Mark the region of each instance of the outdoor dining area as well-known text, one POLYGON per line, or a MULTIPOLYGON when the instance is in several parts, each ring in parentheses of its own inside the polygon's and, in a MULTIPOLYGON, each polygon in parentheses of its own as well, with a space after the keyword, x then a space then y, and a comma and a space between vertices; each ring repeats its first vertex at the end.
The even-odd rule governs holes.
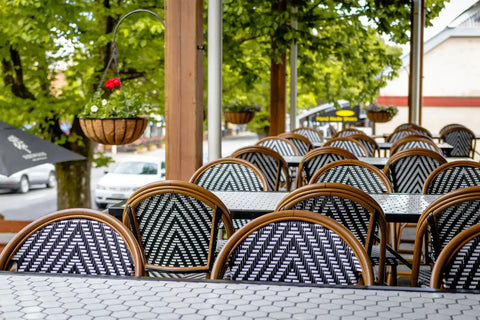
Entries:
POLYGON ((476 308, 480 302, 480 223, 480 162, 473 160, 476 136, 464 125, 454 124, 443 129, 436 138, 422 126, 405 123, 381 142, 359 130, 348 129, 340 131, 326 141, 315 129, 305 127, 259 140, 255 145, 240 148, 229 156, 209 162, 197 170, 188 181, 168 180, 148 184, 134 192, 129 199, 102 212, 83 208, 61 210, 32 222, 11 240, 0 255, 0 318, 46 318, 50 317, 109 318, 277 318, 364 318, 368 317, 389 318, 405 317, 478 318, 476 308), (410 230, 414 235, 414 241, 406 244, 404 235, 410 230))

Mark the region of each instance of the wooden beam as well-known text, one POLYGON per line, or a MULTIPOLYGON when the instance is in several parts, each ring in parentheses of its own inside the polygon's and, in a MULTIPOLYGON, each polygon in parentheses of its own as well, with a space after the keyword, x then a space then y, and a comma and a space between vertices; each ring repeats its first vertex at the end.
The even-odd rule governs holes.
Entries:
POLYGON ((165 88, 166 102, 166 179, 189 180, 194 171, 202 165, 203 101, 203 47, 203 0, 165 0, 166 40, 165 88))
POLYGON ((273 58, 271 61, 271 77, 270 82, 271 86, 270 93, 270 118, 271 123, 269 135, 272 136, 285 132, 286 99, 286 56, 284 53, 281 57, 281 62, 277 63, 273 58))

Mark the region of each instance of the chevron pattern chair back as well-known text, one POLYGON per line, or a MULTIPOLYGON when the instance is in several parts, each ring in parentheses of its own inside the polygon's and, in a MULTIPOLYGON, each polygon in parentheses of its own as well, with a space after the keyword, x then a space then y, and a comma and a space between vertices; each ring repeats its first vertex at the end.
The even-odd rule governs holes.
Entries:
POLYGON ((392 133, 386 138, 385 139, 386 142, 390 142, 393 143, 399 139, 404 137, 406 136, 413 135, 420 136, 428 138, 427 136, 419 134, 419 132, 413 130, 409 128, 410 129, 403 129, 396 131, 392 133))
POLYGON ((217 236, 220 222, 223 222, 228 238, 234 231, 230 213, 223 203, 211 192, 192 183, 182 181, 168 180, 148 185, 136 191, 127 201, 123 215, 123 222, 133 231, 142 249, 146 262, 145 266, 148 276, 188 278, 204 278, 208 276, 214 261, 217 243, 217 236))
POLYGON ((302 159, 299 164, 297 171, 297 188, 309 182, 313 176, 320 168, 329 163, 334 161, 348 159, 357 159, 357 157, 350 152, 344 149, 336 147, 326 146, 322 146, 311 151, 306 154, 302 159))
POLYGON ((430 286, 439 289, 458 289, 479 290, 480 288, 480 256, 480 223, 468 228, 457 235, 447 244, 440 254, 432 271, 430 286))
POLYGON ((437 262, 440 253, 451 240, 458 234, 464 230, 472 226, 480 223, 480 187, 476 186, 455 190, 444 195, 429 205, 422 214, 418 222, 416 231, 412 265, 412 286, 429 283, 430 272, 420 272, 420 264, 422 252, 425 248, 430 249, 424 253, 426 262, 432 264, 437 262), (431 246, 427 247, 424 243, 426 237, 430 238, 429 242, 431 246))
POLYGON ((306 137, 311 142, 323 142, 323 133, 320 131, 312 128, 304 127, 300 127, 302 128, 297 128, 291 131, 293 133, 299 134, 306 137))
POLYGON ((324 146, 329 146, 341 148, 346 150, 350 152, 356 156, 357 157, 366 157, 368 156, 368 152, 366 148, 358 141, 349 137, 342 137, 338 138, 333 138, 324 143, 324 146))
POLYGON ((268 189, 267 182, 261 171, 258 168, 248 161, 237 158, 223 158, 211 162, 203 166, 196 171, 191 178, 190 182, 200 186, 211 191, 247 191, 251 192, 258 191, 267 191, 268 189))
POLYGON ((348 137, 359 142, 367 149, 368 155, 369 157, 373 157, 378 149, 378 145, 374 139, 370 137, 363 133, 359 134, 353 134, 348 137))
POLYGON ((384 168, 384 172, 391 182, 394 192, 401 193, 421 193, 425 181, 430 173, 441 165, 446 163, 446 159, 440 154, 431 150, 417 148, 413 148, 398 152, 389 158, 384 168))
POLYGON ((267 137, 259 140, 256 144, 256 145, 261 146, 263 146, 271 149, 277 152, 282 156, 295 156, 299 155, 299 151, 293 143, 287 139, 280 137, 276 136, 278 137, 267 137))
POLYGON ((361 130, 350 128, 346 128, 348 129, 344 129, 338 132, 334 135, 333 134, 332 138, 343 137, 349 136, 353 134, 364 134, 361 130))
POLYGON ((339 183, 352 186, 371 194, 376 194, 389 193, 393 192, 390 182, 383 172, 374 166, 359 160, 347 159, 349 160, 338 160, 325 165, 317 171, 309 182, 311 184, 325 182, 330 182, 339 183))
POLYGON ((303 156, 304 155, 309 151, 312 149, 311 142, 304 136, 290 132, 286 132, 288 133, 283 133, 279 135, 278 136, 286 139, 292 142, 296 147, 298 151, 299 155, 303 156))
POLYGON ((453 148, 450 152, 450 156, 455 157, 469 157, 473 158, 475 150, 476 144, 475 134, 469 129, 464 127, 453 127, 445 130, 441 136, 441 139, 445 142, 453 146, 453 148))
POLYGON ((55 212, 34 221, 19 232, 5 247, 0 257, 0 270, 27 272, 72 274, 93 275, 139 276, 144 274, 143 263, 141 251, 132 233, 115 218, 104 213, 89 209, 68 209, 55 212))
POLYGON ((443 194, 462 188, 476 186, 480 186, 480 163, 472 161, 456 161, 448 163, 442 165, 433 171, 426 179, 423 189, 423 193, 428 194, 443 194))
POLYGON ((415 135, 410 135, 399 139, 395 141, 392 145, 390 149, 390 156, 400 151, 416 148, 421 148, 430 150, 435 151, 443 155, 442 150, 437 146, 435 142, 427 138, 415 135))
POLYGON ((431 138, 432 138, 432 135, 430 131, 423 127, 416 124, 410 123, 405 123, 396 127, 393 132, 400 130, 406 129, 410 129, 420 134, 420 135, 427 136, 431 138))
POLYGON ((232 154, 231 157, 243 159, 255 165, 264 175, 267 181, 269 191, 278 191, 284 182, 287 191, 290 191, 290 177, 288 165, 281 155, 277 152, 269 148, 261 146, 251 146, 239 149, 232 154))
POLYGON ((441 128, 439 132, 440 136, 447 130, 454 127, 458 127, 465 128, 465 126, 461 124, 448 124, 441 128))
POLYGON ((351 285, 362 283, 366 285, 373 285, 373 271, 367 255, 363 247, 352 235, 349 231, 332 219, 310 212, 295 210, 289 210, 281 212, 275 212, 259 217, 241 229, 237 231, 224 247, 216 261, 212 273, 212 279, 222 279, 225 275, 232 280, 270 281, 281 282, 351 285))
POLYGON ((295 190, 285 197, 277 206, 276 211, 287 210, 304 210, 314 212, 331 218, 347 228, 364 247, 368 255, 372 257, 372 246, 375 239, 379 239, 380 243, 379 252, 379 259, 373 261, 379 265, 379 283, 383 283, 386 251, 387 229, 386 218, 380 206, 371 196, 359 189, 344 184, 328 182, 308 185, 295 190))

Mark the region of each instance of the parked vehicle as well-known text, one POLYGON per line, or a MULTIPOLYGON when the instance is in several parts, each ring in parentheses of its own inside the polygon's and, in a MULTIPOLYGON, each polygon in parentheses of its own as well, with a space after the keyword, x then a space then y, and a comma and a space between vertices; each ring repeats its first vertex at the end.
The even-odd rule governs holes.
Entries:
POLYGON ((33 167, 19 171, 9 176, 0 175, 0 189, 9 189, 21 193, 25 193, 29 191, 32 185, 38 185, 45 184, 49 188, 54 188, 56 184, 55 165, 48 163, 33 167))
POLYGON ((100 179, 95 188, 95 202, 98 208, 104 208, 109 204, 113 204, 129 198, 132 193, 139 188, 151 182, 162 180, 165 178, 165 162, 161 159, 155 157, 141 156, 135 156, 135 157, 124 159, 115 164, 107 174, 100 179))

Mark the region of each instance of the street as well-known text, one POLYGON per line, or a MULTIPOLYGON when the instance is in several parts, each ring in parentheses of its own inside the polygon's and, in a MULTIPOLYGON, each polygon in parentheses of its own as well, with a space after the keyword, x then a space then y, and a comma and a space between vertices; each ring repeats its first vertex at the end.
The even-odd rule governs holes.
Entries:
MULTIPOLYGON (((40 185, 41 186, 32 186, 32 188, 28 193, 24 194, 9 192, 6 190, 0 191, 0 197, 2 204, 0 212, 6 220, 33 220, 40 217, 57 210, 56 197, 57 199, 57 188, 50 189, 40 185)), ((227 136, 222 139, 222 156, 227 156, 237 149, 244 146, 253 145, 258 139, 255 134, 247 133, 242 133, 241 135, 227 136)), ((98 181, 104 174, 106 168, 92 168, 91 175, 91 188, 92 208, 97 209, 94 203, 94 189, 98 181)), ((165 157, 165 149, 157 149, 143 154, 151 156, 165 157)), ((204 140, 203 147, 203 160, 205 164, 208 160, 208 143, 204 140)), ((134 153, 119 153, 112 156, 116 160, 126 157, 134 156, 134 153)))

